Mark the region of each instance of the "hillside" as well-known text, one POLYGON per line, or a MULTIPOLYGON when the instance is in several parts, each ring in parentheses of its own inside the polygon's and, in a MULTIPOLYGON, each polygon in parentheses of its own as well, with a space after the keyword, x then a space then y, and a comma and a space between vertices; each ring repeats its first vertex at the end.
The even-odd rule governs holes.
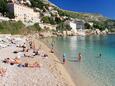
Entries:
POLYGON ((99 14, 94 14, 86 13, 82 13, 70 11, 60 9, 58 9, 64 13, 64 15, 74 18, 82 19, 86 21, 104 21, 108 19, 103 16, 99 14))
MULTIPOLYGON (((84 13, 76 12, 72 11, 64 10, 58 7, 52 3, 47 0, 45 0, 47 2, 51 5, 53 6, 59 11, 63 12, 63 15, 61 12, 60 15, 62 14, 62 16, 69 16, 69 17, 82 19, 88 21, 103 21, 107 20, 107 18, 100 14, 95 14, 97 13, 93 14, 89 13, 84 13)), ((43 1, 44 1, 44 0, 40 0, 43 1)))
MULTIPOLYGON (((99 14, 95 14, 85 13, 81 13, 70 11, 65 10, 61 9, 52 3, 47 0, 28 0, 30 1, 32 6, 30 7, 36 7, 41 9, 39 10, 45 10, 44 7, 45 7, 48 11, 47 7, 48 9, 48 6, 53 6, 54 9, 57 10, 60 16, 65 16, 69 17, 74 18, 82 19, 86 21, 104 21, 108 19, 103 16, 99 14)), ((7 10, 7 8, 6 5, 7 7, 6 2, 7 4, 6 0, 0 0, 0 11, 4 16, 4 14, 8 15, 7 10), (2 3, 4 4, 1 4, 2 3)))
POLYGON ((106 18, 100 14, 96 14, 84 13, 80 13, 66 10, 61 9, 52 3, 47 0, 30 0, 30 2, 31 2, 33 7, 37 7, 41 9, 42 7, 42 10, 44 5, 46 9, 47 8, 49 7, 47 6, 53 6, 54 9, 57 10, 60 16, 65 16, 69 17, 74 18, 82 19, 86 21, 104 21, 108 19, 106 18), (42 4, 41 5, 41 3, 42 3, 42 4), (34 5, 33 6, 33 4, 34 4, 34 5))
POLYGON ((98 24, 100 26, 101 24, 102 27, 110 29, 111 31, 115 31, 115 20, 110 19, 100 14, 96 13, 92 14, 93 13, 83 13, 71 11, 61 9, 55 5, 50 2, 48 3, 53 6, 58 12, 60 16, 66 16, 72 18, 74 18, 75 20, 75 18, 83 20, 87 22, 93 22, 94 24, 98 24))
MULTIPOLYGON (((104 30, 105 28, 112 29, 113 32, 114 31, 115 31, 114 29, 113 31, 114 28, 115 29, 115 21, 113 20, 111 20, 105 17, 100 14, 83 13, 70 11, 66 10, 64 10, 55 5, 47 0, 29 0, 30 2, 30 4, 28 4, 26 0, 23 0, 27 3, 25 4, 21 4, 24 5, 25 5, 30 8, 30 7, 36 12, 40 13, 40 20, 39 24, 42 23, 42 24, 46 24, 46 25, 48 24, 58 26, 55 28, 60 27, 69 27, 65 25, 63 24, 67 21, 71 21, 78 20, 83 21, 85 22, 87 27, 90 27, 90 28, 86 28, 89 29, 91 29, 91 27, 88 23, 90 22, 93 23, 93 27, 92 28, 95 29, 97 28, 101 30, 104 30)), ((7 2, 6 0, 0 0, 0 2, 5 3, 3 4, 0 3, 0 14, 1 12, 3 16, 8 16, 9 18, 13 16, 9 14, 7 10, 8 10, 6 6, 7 2)), ((19 2, 19 0, 16 1, 19 2)), ((67 28, 69 29, 71 28, 67 28)), ((35 27, 34 28, 35 30, 35 27)))

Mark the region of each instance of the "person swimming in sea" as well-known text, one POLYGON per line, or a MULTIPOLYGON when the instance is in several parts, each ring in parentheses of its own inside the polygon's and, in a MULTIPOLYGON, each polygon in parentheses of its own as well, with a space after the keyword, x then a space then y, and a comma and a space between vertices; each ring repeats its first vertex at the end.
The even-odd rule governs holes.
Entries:
POLYGON ((79 53, 78 56, 78 61, 80 62, 82 57, 81 53, 79 53))
POLYGON ((67 59, 66 54, 65 52, 63 55, 63 64, 67 63, 66 62, 66 57, 67 59))
POLYGON ((102 56, 101 52, 96 58, 101 58, 102 56))
POLYGON ((101 58, 102 56, 101 52, 98 57, 101 58))
POLYGON ((100 57, 103 55, 100 53, 99 56, 100 57))

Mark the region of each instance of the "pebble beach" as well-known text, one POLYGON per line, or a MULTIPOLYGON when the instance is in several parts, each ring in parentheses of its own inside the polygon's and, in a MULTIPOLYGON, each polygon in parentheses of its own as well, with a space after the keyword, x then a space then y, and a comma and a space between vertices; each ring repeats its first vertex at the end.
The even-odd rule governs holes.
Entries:
MULTIPOLYGON (((12 53, 17 50, 21 50, 21 48, 17 47, 17 43, 13 44, 8 41, 12 36, 14 40, 16 39, 14 38, 18 39, 18 44, 20 40, 21 43, 24 39, 28 38, 24 36, 13 36, 3 35, 1 36, 0 37, 0 69, 5 69, 6 71, 3 76, 0 76, 0 86, 75 86, 74 82, 73 81, 70 76, 66 70, 63 65, 54 54, 55 53, 50 53, 50 49, 42 42, 37 39, 37 37, 32 36, 32 39, 35 45, 35 49, 36 48, 38 49, 40 46, 40 51, 39 49, 40 54, 35 56, 27 57, 21 57, 20 59, 21 63, 26 63, 24 62, 32 63, 36 61, 37 62, 40 64, 40 67, 31 68, 29 67, 18 67, 18 65, 17 64, 13 65, 8 64, 1 62, 6 58, 11 58, 13 59, 18 56, 17 55, 16 53, 12 53), (43 53, 47 54, 47 57, 43 57, 43 53), (2 43, 3 41, 4 43, 2 43), (2 45, 4 44, 4 46, 2 45), (6 40, 3 40, 4 39, 6 40)), ((17 40, 15 41, 16 43, 17 41, 17 40)))

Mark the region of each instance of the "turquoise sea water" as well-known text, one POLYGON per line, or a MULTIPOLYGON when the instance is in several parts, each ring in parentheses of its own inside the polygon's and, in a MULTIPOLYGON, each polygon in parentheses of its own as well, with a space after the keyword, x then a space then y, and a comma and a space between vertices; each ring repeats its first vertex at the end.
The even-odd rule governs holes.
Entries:
POLYGON ((62 54, 65 52, 67 55, 67 64, 66 66, 70 73, 73 79, 76 83, 76 86, 115 86, 115 35, 107 35, 103 36, 85 36, 87 37, 80 36, 66 37, 62 37, 46 39, 48 44, 50 40, 54 42, 54 46, 56 51, 56 53, 59 57, 60 61, 62 58, 62 54), (77 56, 80 51, 82 55, 82 59, 81 62, 76 62, 77 58, 77 56), (101 52, 101 57, 99 57, 99 55, 101 52), (83 84, 80 84, 81 83, 83 84))

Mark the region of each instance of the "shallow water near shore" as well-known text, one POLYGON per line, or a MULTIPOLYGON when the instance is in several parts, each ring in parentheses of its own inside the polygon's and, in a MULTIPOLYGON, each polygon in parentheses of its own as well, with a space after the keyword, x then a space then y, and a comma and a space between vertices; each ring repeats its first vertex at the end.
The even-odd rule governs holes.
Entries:
POLYGON ((77 86, 114 86, 115 82, 115 35, 105 35, 103 36, 78 36, 66 37, 48 38, 47 38, 42 41, 46 42, 49 47, 51 47, 51 42, 53 42, 56 53, 61 61, 62 58, 62 54, 65 52, 67 55, 67 63, 65 66, 69 72, 72 78, 75 82, 77 86), (82 58, 81 62, 77 62, 77 56, 79 52, 82 54, 82 58), (101 56, 98 55, 101 54, 101 56))

